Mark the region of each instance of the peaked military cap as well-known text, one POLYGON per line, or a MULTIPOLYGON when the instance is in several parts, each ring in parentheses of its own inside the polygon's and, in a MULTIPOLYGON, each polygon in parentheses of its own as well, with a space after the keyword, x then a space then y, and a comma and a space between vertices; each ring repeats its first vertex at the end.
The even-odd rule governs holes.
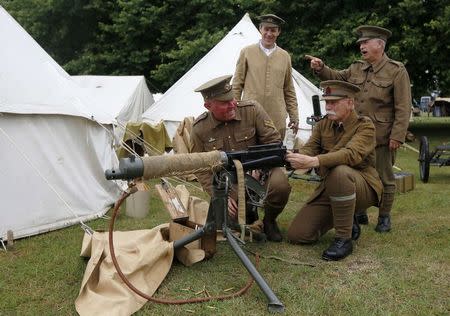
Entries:
POLYGON ((269 25, 273 27, 279 27, 286 22, 281 18, 273 14, 265 14, 267 15, 262 15, 258 17, 260 23, 264 23, 269 25))
POLYGON ((353 98, 361 89, 357 86, 345 81, 335 80, 328 80, 320 83, 320 86, 324 89, 324 93, 322 96, 322 100, 337 100, 345 98, 353 98))
POLYGON ((375 38, 381 39, 385 41, 386 42, 388 38, 393 34, 390 30, 380 27, 376 26, 365 25, 363 25, 356 28, 356 32, 359 37, 357 41, 357 43, 367 40, 375 38))
POLYGON ((230 82, 232 75, 226 75, 210 80, 203 84, 194 91, 196 92, 200 92, 202 95, 205 101, 209 100, 228 101, 233 100, 232 86, 230 82))

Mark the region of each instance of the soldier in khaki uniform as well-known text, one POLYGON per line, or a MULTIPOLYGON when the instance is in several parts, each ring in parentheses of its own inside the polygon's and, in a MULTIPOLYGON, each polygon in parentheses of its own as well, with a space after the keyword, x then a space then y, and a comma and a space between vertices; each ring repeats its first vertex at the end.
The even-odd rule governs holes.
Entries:
MULTIPOLYGON (((191 134, 191 152, 202 152, 216 150, 228 151, 245 150, 248 146, 260 144, 267 144, 281 142, 280 134, 276 129, 273 122, 259 104, 255 101, 244 101, 238 102, 234 99, 230 83, 231 75, 212 79, 195 90, 203 94, 205 108, 209 110, 202 114, 194 121, 191 134)), ((287 178, 281 168, 274 168, 270 170, 266 186, 268 190, 264 205, 265 214, 263 222, 264 230, 268 240, 280 242, 282 237, 276 222, 276 218, 284 208, 288 200, 291 188, 287 178)), ((211 195, 212 173, 202 173, 197 176, 204 189, 211 195)), ((237 213, 237 205, 234 197, 229 197, 229 214, 234 218, 237 213)))
POLYGON ((291 59, 290 55, 284 50, 276 45, 276 41, 281 31, 281 25, 285 21, 274 14, 267 14, 259 17, 260 21, 259 30, 262 36, 260 42, 246 47, 241 50, 237 64, 233 80, 233 92, 236 100, 255 100, 260 103, 269 116, 275 124, 283 140, 285 135, 287 114, 289 114, 290 121, 288 126, 296 133, 298 129, 298 108, 296 95, 293 83, 291 59))
MULTIPOLYGON (((411 97, 410 80, 406 69, 402 63, 389 58, 384 52, 386 42, 392 33, 388 30, 380 27, 363 25, 355 29, 359 37, 358 42, 363 60, 359 60, 350 65, 348 69, 337 71, 328 67, 318 58, 310 56, 311 60, 311 67, 321 80, 333 79, 347 81, 360 87, 361 91, 356 96, 356 109, 359 114, 369 116, 374 123, 376 130, 376 168, 383 182, 384 190, 382 202, 379 208, 379 214, 378 223, 375 229, 378 232, 388 232, 391 228, 390 214, 394 200, 395 190, 395 180, 392 168, 395 160, 395 152, 404 143, 409 121, 411 106, 411 97)), ((368 223, 367 212, 363 209, 357 216, 362 225, 368 223)))
POLYGON ((357 86, 343 81, 331 80, 320 83, 325 92, 323 98, 326 102, 327 115, 315 125, 312 135, 306 144, 301 148, 299 153, 288 153, 287 159, 295 169, 316 168, 323 180, 293 220, 288 230, 288 239, 294 243, 313 243, 329 230, 335 227, 335 241, 322 253, 322 258, 326 260, 339 260, 349 255, 353 251, 352 238, 357 239, 360 234, 352 235, 355 208, 365 208, 378 205, 382 195, 382 184, 375 167, 375 128, 370 118, 358 115, 354 109, 354 95, 360 90, 357 86))

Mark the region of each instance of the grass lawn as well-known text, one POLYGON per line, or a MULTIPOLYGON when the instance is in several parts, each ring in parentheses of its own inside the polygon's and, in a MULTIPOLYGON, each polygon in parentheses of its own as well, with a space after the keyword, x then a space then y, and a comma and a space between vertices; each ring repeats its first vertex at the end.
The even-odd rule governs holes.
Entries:
MULTIPOLYGON (((396 166, 415 175, 416 189, 404 194, 397 194, 392 216, 393 228, 391 233, 381 235, 374 231, 377 215, 377 208, 368 209, 370 224, 363 227, 362 235, 355 245, 354 253, 340 262, 326 262, 320 259, 321 253, 333 239, 333 231, 327 233, 317 244, 310 246, 299 246, 286 243, 247 244, 247 248, 252 251, 258 251, 264 256, 275 255, 293 263, 298 261, 312 263, 315 267, 262 258, 259 269, 286 308, 285 315, 439 315, 450 314, 450 167, 431 167, 429 182, 425 184, 419 180, 418 153, 402 148, 398 153, 396 166)), ((13 250, 8 252, 0 251, 0 315, 76 315, 74 302, 78 294, 87 261, 79 256, 83 233, 78 225, 64 229, 16 241, 13 250)), ((176 262, 155 296, 161 297, 184 298, 195 297, 195 293, 206 288, 211 295, 223 294, 224 290, 232 287, 236 290, 246 282, 248 275, 243 266, 226 243, 219 243, 217 254, 210 260, 187 268, 176 262)), ((266 298, 256 284, 243 296, 229 301, 184 305, 163 305, 148 303, 135 315, 268 315, 266 298)), ((427 135, 430 141, 430 149, 444 142, 450 142, 450 119, 418 117, 411 124, 410 129, 416 136, 427 135)), ((169 217, 152 185, 151 213, 144 219, 138 220, 121 214, 116 222, 116 230, 129 230, 150 228, 167 221, 169 217)), ((290 221, 313 190, 316 184, 290 179, 293 189, 288 206, 278 221, 285 235, 290 221)), ((93 229, 107 230, 109 222, 103 218, 88 223, 93 229)), ((419 149, 418 136, 415 142, 408 144, 419 149)))

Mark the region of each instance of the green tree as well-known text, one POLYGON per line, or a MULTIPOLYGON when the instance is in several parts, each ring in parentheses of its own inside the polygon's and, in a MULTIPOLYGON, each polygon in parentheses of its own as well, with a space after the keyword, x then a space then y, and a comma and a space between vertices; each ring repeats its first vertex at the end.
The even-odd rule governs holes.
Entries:
POLYGON ((85 45, 93 40, 93 31, 97 23, 96 18, 92 11, 85 9, 90 0, 0 0, 0 3, 22 26, 57 62, 63 65, 71 60, 80 53, 85 45))
POLYGON ((360 24, 374 24, 388 28, 393 32, 393 36, 388 40, 387 51, 388 56, 405 64, 411 78, 413 94, 416 98, 428 94, 434 87, 434 77, 438 78, 443 94, 450 93, 449 72, 450 64, 448 56, 450 49, 449 24, 450 4, 444 1, 432 0, 418 0, 388 1, 384 0, 366 1, 340 1, 326 2, 296 3, 287 8, 285 15, 288 21, 295 21, 294 28, 289 24, 290 32, 288 38, 284 37, 286 48, 294 54, 293 61, 294 66, 312 80, 318 82, 309 70, 309 64, 302 60, 303 53, 307 53, 321 57, 331 66, 338 69, 346 68, 350 63, 359 58, 359 50, 355 43, 356 37, 353 30, 360 24))
POLYGON ((241 18, 248 11, 253 20, 257 15, 270 12, 282 16, 287 22, 279 39, 279 45, 291 52, 293 66, 316 83, 316 79, 309 70, 309 63, 304 60, 304 53, 319 56, 334 68, 343 69, 360 57, 353 30, 360 24, 376 24, 390 29, 394 34, 388 42, 387 53, 391 58, 404 62, 410 74, 415 98, 427 93, 434 88, 436 77, 443 94, 450 94, 450 65, 448 54, 450 47, 450 3, 440 0, 348 0, 326 1, 250 0, 193 0, 189 1, 167 0, 0 0, 0 2, 49 53, 71 74, 89 74, 118 75, 145 74, 153 92, 163 92, 175 82, 215 45, 241 18))

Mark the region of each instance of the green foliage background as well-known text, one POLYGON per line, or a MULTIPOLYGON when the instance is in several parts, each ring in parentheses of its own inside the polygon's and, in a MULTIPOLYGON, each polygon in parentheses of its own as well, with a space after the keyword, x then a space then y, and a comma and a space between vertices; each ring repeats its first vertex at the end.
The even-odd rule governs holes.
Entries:
POLYGON ((152 92, 164 92, 204 55, 248 12, 254 21, 257 15, 271 12, 283 17, 287 22, 277 43, 291 53, 294 67, 316 83, 309 70, 309 65, 303 58, 304 53, 319 56, 329 65, 339 69, 346 68, 350 63, 359 58, 359 51, 355 43, 354 29, 360 24, 376 24, 393 30, 393 37, 388 41, 387 52, 391 58, 404 62, 409 72, 413 86, 413 97, 418 98, 436 88, 441 89, 444 96, 450 93, 450 2, 442 0, 345 0, 329 1, 325 0, 309 1, 265 0, 194 0, 190 1, 160 0, 0 0, 0 4, 24 27, 47 52, 71 74, 124 75, 145 74, 152 92))

